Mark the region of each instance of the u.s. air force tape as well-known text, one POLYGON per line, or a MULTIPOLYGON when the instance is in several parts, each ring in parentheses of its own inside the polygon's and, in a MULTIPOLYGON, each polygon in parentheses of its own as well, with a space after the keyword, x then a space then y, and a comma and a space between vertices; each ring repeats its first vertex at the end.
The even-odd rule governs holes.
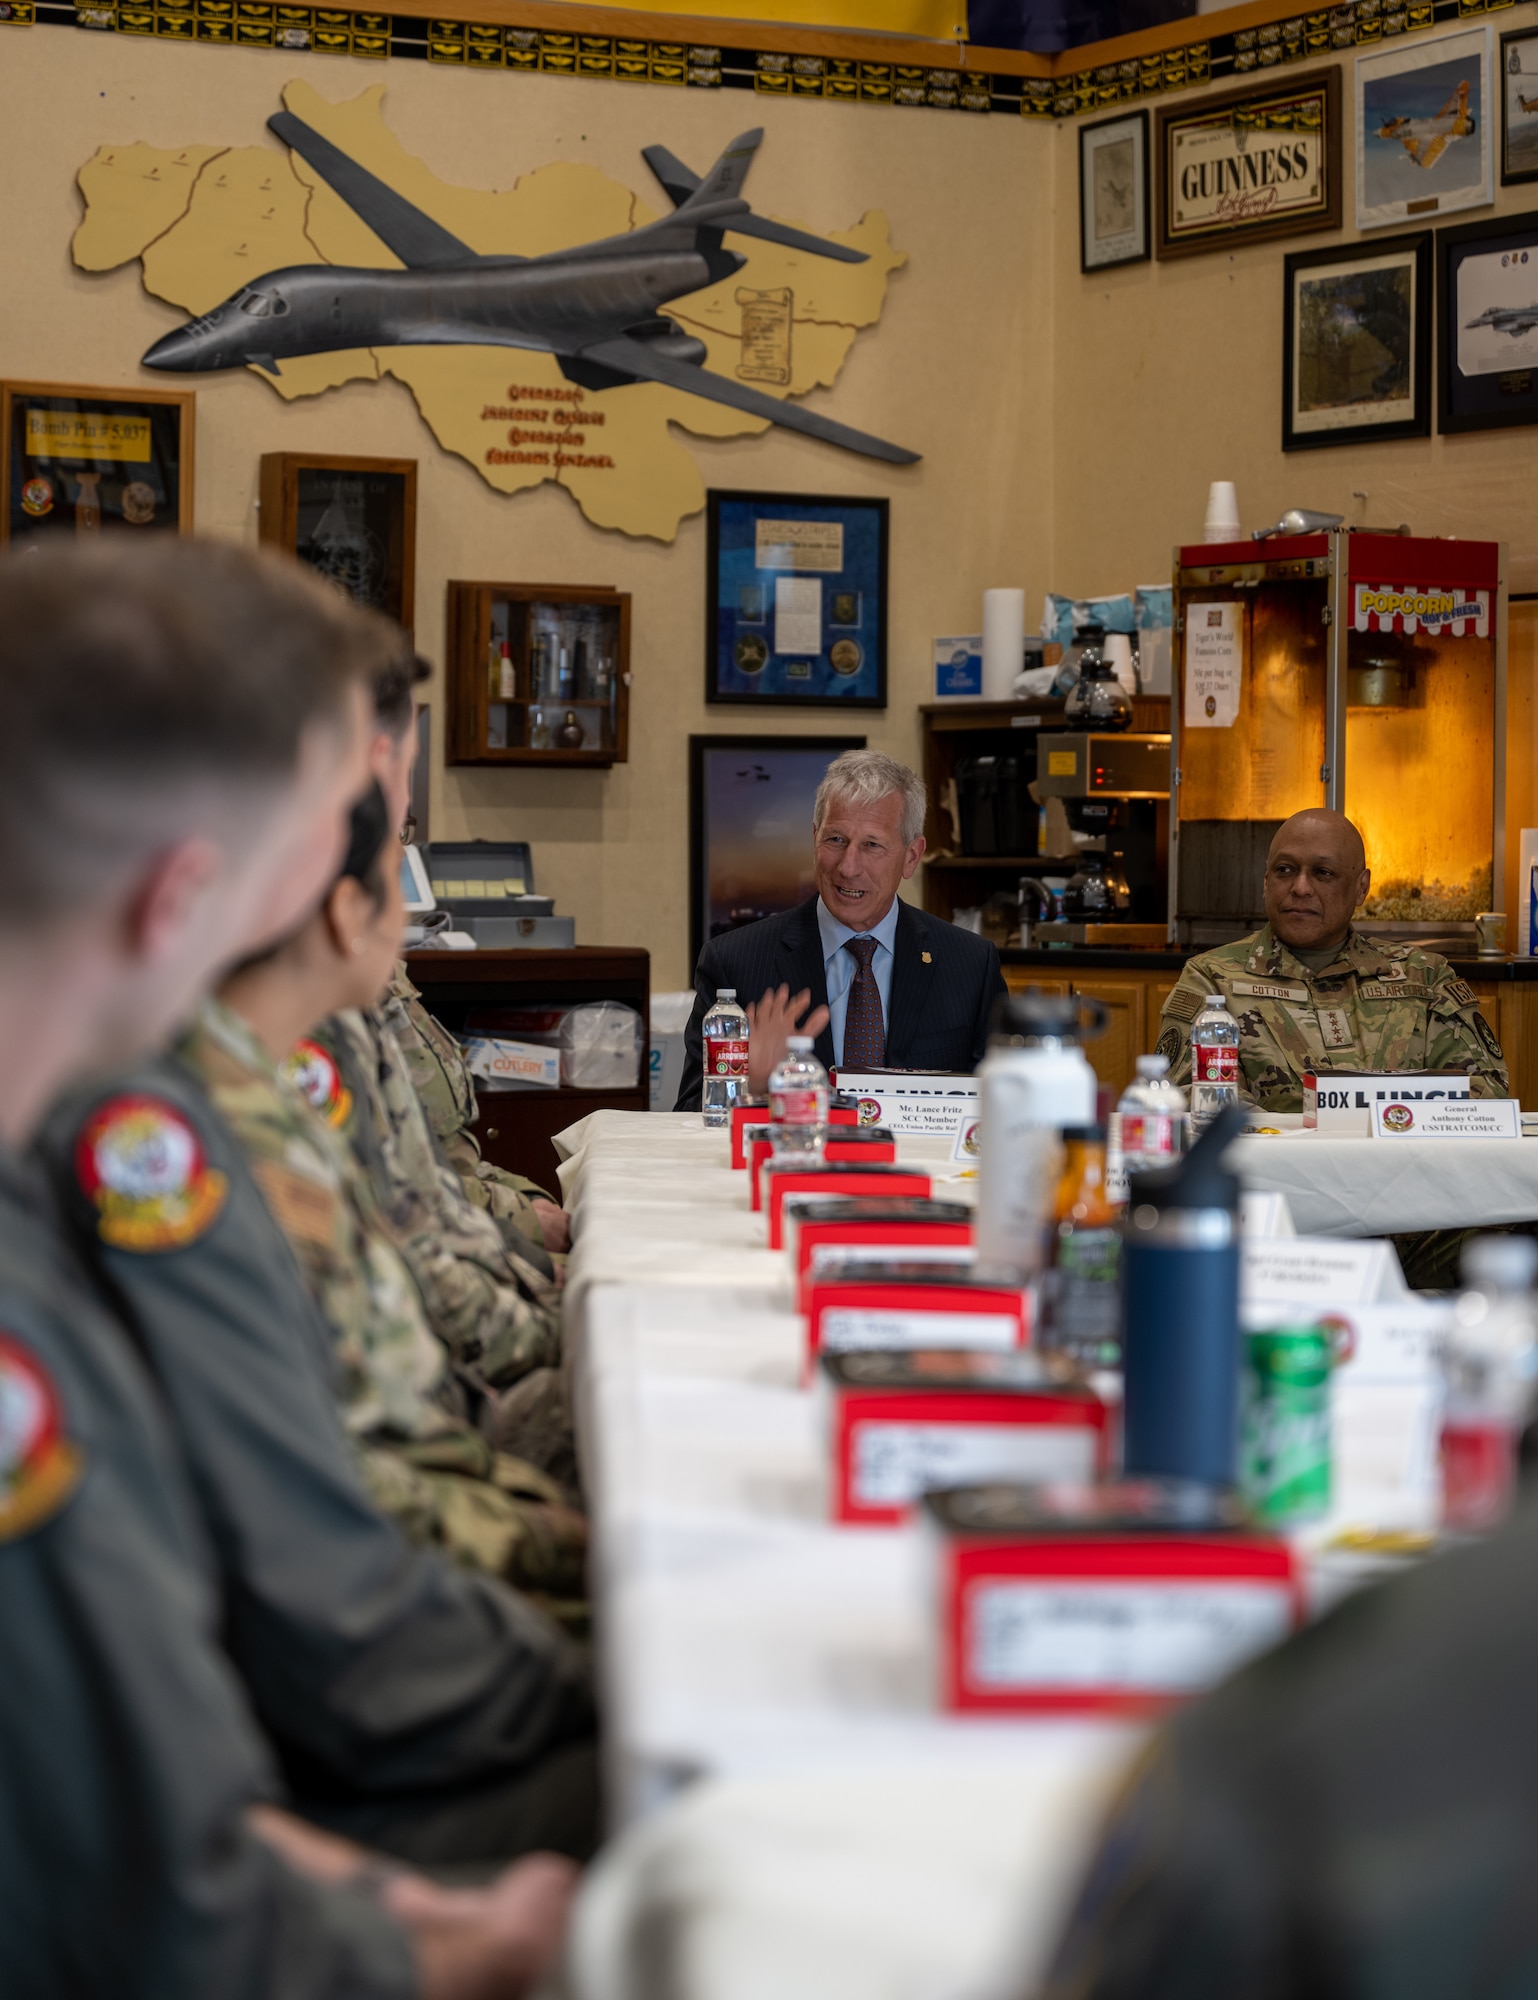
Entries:
POLYGON ((95 1209, 97 1234, 110 1247, 140 1253, 176 1249, 200 1239, 223 1210, 228 1192, 227 1176, 208 1166, 199 1137, 183 1114, 166 1100, 150 1094, 125 1094, 108 1099, 92 1114, 76 1142, 75 1167, 79 1188, 95 1209))
POLYGON ((84 1462, 78 1448, 64 1436, 60 1401, 52 1378, 33 1352, 8 1332, 0 1332, 0 1542, 14 1540, 44 1523, 60 1510, 78 1483, 84 1462))

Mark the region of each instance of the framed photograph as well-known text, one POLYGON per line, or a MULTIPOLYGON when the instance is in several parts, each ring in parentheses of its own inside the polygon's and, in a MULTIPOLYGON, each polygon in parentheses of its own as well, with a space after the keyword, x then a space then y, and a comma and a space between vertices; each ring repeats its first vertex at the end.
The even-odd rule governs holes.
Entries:
POLYGON ((1083 273, 1146 260, 1150 257, 1150 210, 1147 161, 1149 127, 1146 109, 1080 128, 1080 170, 1081 269, 1083 273))
POLYGON ((1283 451, 1429 435, 1431 418, 1432 237, 1428 231, 1416 235, 1288 255, 1285 262, 1283 451))
POLYGON ((299 453, 264 454, 260 461, 260 540, 282 547, 331 579, 358 603, 384 612, 408 630, 413 628, 417 461, 299 453))
POLYGON ((109 389, 26 382, 0 382, 0 458, 5 465, 6 497, 0 516, 0 543, 51 535, 167 529, 188 534, 193 526, 192 495, 195 397, 190 393, 109 389))
POLYGON ((1355 210, 1359 230, 1426 220, 1494 200, 1489 86, 1492 30, 1481 26, 1358 56, 1355 67, 1357 173, 1355 210))
POLYGON ((1538 423, 1538 210, 1436 232, 1439 343, 1438 430, 1445 433, 1513 427, 1538 423))
POLYGON ((815 795, 830 762, 844 751, 865 747, 865 736, 690 735, 691 965, 710 938, 796 907, 814 894, 812 818, 815 795))
POLYGON ((1284 236, 1338 228, 1342 219, 1340 69, 1332 67, 1292 77, 1274 75, 1227 93, 1201 95, 1158 113, 1156 182, 1158 190, 1157 255, 1161 260, 1284 236))
POLYGON ((884 709, 887 700, 886 629, 889 503, 885 500, 714 490, 708 491, 707 703, 884 709))
POLYGON ((1502 103, 1500 181, 1506 185, 1538 180, 1538 27, 1501 35, 1500 48, 1502 103))

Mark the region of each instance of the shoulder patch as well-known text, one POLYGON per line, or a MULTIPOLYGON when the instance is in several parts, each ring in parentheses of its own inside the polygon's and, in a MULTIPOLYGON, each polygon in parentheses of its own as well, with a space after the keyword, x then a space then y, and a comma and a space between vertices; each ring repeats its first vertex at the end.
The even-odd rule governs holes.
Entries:
POLYGON ((298 1087, 312 1107, 333 1128, 343 1128, 351 1114, 353 1098, 343 1083, 339 1067, 330 1052, 318 1042, 306 1037, 298 1042, 280 1066, 283 1074, 298 1087))
POLYGON ((79 1450, 63 1436, 60 1402, 51 1377, 32 1352, 4 1333, 0 1333, 0 1543, 18 1538, 46 1521, 60 1510, 77 1486, 84 1464, 79 1450))
POLYGON ((106 1101, 91 1116, 76 1141, 75 1168, 79 1188, 95 1208, 98 1235, 109 1246, 138 1253, 177 1249, 198 1240, 220 1215, 228 1194, 227 1176, 207 1166, 200 1138, 184 1115, 166 1100, 148 1095, 119 1095, 106 1101))
POLYGON ((1202 1010, 1203 997, 1192 989, 1177 986, 1167 998, 1161 1011, 1163 1015, 1178 1021, 1193 1021, 1202 1010))
POLYGON ((1472 988, 1461 978, 1455 978, 1445 983, 1443 990, 1447 997, 1460 1007, 1476 1006, 1477 1002, 1472 988))

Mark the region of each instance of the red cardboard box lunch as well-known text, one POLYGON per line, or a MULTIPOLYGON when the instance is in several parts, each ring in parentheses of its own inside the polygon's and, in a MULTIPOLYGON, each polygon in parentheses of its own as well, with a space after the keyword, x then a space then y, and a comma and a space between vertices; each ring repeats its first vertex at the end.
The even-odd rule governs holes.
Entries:
POLYGON ((1112 1482, 1084 1487, 991 1485, 928 1494, 921 1515, 933 1543, 932 1669, 937 1706, 962 1712, 1147 1712, 1195 1696, 1302 1625, 1302 1590, 1294 1557, 1286 1542, 1248 1527, 1237 1498, 1153 1482, 1112 1482))
POLYGON ((893 1260, 886 1263, 831 1264, 815 1270, 807 1287, 808 1373, 820 1353, 875 1349, 895 1350, 932 1348, 1012 1350, 1028 1346, 1031 1325, 1029 1296, 1021 1289, 977 1278, 971 1266, 893 1260))
MULTIPOLYGON (((730 1116, 731 1142, 731 1165, 733 1169, 744 1169, 747 1163, 743 1139, 744 1128, 749 1125, 769 1123, 769 1106, 766 1098, 740 1100, 732 1106, 730 1116)), ((834 1095, 830 1100, 828 1124, 857 1126, 859 1122, 858 1100, 851 1096, 845 1097, 834 1095)))
POLYGON ((771 1249, 783 1249, 783 1205, 788 1194, 823 1193, 850 1196, 876 1195, 929 1197, 932 1189, 929 1174, 891 1164, 826 1164, 806 1167, 775 1163, 767 1161, 759 1173, 763 1191, 763 1205, 769 1219, 768 1244, 771 1249))
MULTIPOLYGON (((844 1127, 835 1131, 829 1127, 824 1144, 823 1159, 829 1165, 864 1164, 892 1165, 896 1160, 896 1136, 887 1129, 876 1127, 858 1128, 844 1127)), ((763 1206, 762 1169, 772 1154, 772 1127, 746 1127, 745 1137, 752 1180, 752 1207, 755 1212, 763 1206)))
POLYGON ((786 1253, 797 1294, 797 1310, 806 1312, 805 1288, 814 1263, 846 1250, 876 1261, 894 1256, 942 1254, 947 1261, 963 1261, 972 1254, 973 1210, 958 1202, 918 1198, 844 1197, 812 1195, 786 1197, 783 1222, 786 1253))
POLYGON ((823 1353, 817 1382, 827 1417, 830 1516, 840 1522, 876 1525, 901 1523, 930 1490, 1005 1481, 1064 1481, 1085 1484, 1104 1474, 1109 1460, 1108 1409, 1087 1386, 1052 1381, 1034 1354, 941 1350, 823 1353))

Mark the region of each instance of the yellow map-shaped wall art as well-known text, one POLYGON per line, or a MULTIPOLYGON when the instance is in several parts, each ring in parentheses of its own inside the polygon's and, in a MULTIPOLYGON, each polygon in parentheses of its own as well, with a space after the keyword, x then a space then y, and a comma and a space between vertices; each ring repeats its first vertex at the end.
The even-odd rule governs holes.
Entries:
MULTIPOLYGON (((408 386, 428 427, 443 448, 462 456, 497 490, 513 494, 550 479, 564 485, 593 524, 670 542, 681 520, 704 505, 703 480, 677 430, 719 438, 761 433, 766 420, 657 382, 590 390, 568 382, 553 354, 502 345, 367 346, 280 359, 277 374, 255 369, 287 401, 353 381, 393 375, 408 386)), ((71 246, 77 267, 99 273, 139 260, 146 290, 192 315, 204 315, 264 275, 289 266, 326 265, 399 271, 403 264, 305 159, 270 136, 249 147, 104 145, 78 173, 86 213, 71 246)), ((778 399, 833 385, 858 331, 879 320, 889 275, 907 260, 890 246, 885 215, 872 210, 851 228, 816 233, 867 254, 863 263, 831 261, 806 250, 732 234, 727 245, 748 260, 728 279, 665 304, 660 310, 705 346, 707 370, 778 399)), ((452 187, 404 150, 382 120, 382 85, 338 106, 297 80, 283 92, 285 108, 478 254, 535 257, 637 229, 667 213, 593 167, 564 163, 538 168, 505 192, 452 187)))

